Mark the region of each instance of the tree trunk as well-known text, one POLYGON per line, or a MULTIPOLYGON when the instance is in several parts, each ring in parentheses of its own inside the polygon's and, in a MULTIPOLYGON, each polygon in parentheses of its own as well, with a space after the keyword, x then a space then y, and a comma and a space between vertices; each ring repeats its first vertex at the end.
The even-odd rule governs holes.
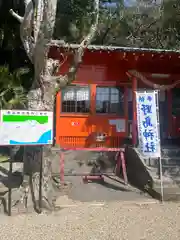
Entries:
MULTIPOLYGON (((52 176, 52 171, 51 167, 52 155, 51 146, 25 146, 24 169, 24 186, 29 185, 31 192, 31 198, 33 202, 35 210, 39 212, 40 211, 38 201, 39 203, 39 182, 41 166, 41 160, 42 162, 42 171, 43 169, 42 178, 42 207, 47 209, 52 210, 53 206, 54 192, 52 176)), ((28 109, 34 111, 34 110, 45 111, 53 111, 54 107, 54 85, 49 83, 44 83, 44 91, 40 88, 36 89, 32 89, 29 93, 29 105, 28 109), (44 97, 43 91, 46 93, 44 97)))
MULTIPOLYGON (((68 72, 64 76, 53 77, 54 69, 56 69, 54 63, 50 62, 51 71, 46 72, 48 50, 51 42, 55 21, 57 0, 25 0, 25 14, 23 18, 21 17, 12 10, 9 12, 21 23, 20 32, 21 37, 26 53, 34 66, 35 74, 34 80, 35 80, 33 87, 28 96, 29 102, 29 110, 53 111, 54 107, 54 103, 55 89, 61 90, 60 89, 70 84, 75 79, 78 68, 81 62, 85 50, 90 43, 94 36, 98 25, 99 9, 99 0, 94 0, 94 20, 87 35, 81 43, 80 46, 75 53, 68 72), (33 29, 33 37, 31 34, 33 29)), ((26 147, 24 167, 24 189, 27 193, 27 186, 29 182, 31 188, 31 192, 34 202, 37 203, 38 199, 39 185, 38 185, 40 173, 41 157, 43 157, 43 169, 42 186, 43 206, 47 208, 52 208, 53 194, 51 163, 52 155, 50 147, 46 146, 43 149, 43 156, 41 156, 41 147, 26 147)), ((35 208, 37 209, 36 203, 35 208)))

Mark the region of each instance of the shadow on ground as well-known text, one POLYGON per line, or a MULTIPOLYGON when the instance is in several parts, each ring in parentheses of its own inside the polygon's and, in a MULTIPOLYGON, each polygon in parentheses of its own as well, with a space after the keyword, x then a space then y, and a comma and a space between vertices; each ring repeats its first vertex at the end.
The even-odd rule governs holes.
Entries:
POLYGON ((10 180, 9 175, 9 171, 1 166, 0 167, 0 183, 4 185, 7 188, 19 188, 22 183, 23 179, 22 177, 22 173, 21 173, 17 171, 13 172, 10 180))
MULTIPOLYGON (((104 176, 105 181, 92 181, 88 183, 84 183, 81 176, 71 176, 74 175, 79 175, 85 173, 92 173, 92 165, 93 161, 96 161, 97 154, 98 153, 94 154, 90 152, 68 151, 70 152, 65 152, 65 181, 70 187, 67 192, 69 199, 76 200, 84 202, 99 201, 125 201, 143 199, 147 199, 147 196, 137 189, 133 187, 129 186, 125 186, 123 181, 120 177, 113 176, 114 164, 114 156, 109 155, 109 160, 105 155, 105 159, 102 159, 102 155, 98 162, 101 166, 103 168, 104 176), (111 174, 112 176, 107 176, 111 174), (81 164, 78 163, 81 162, 81 164)), ((54 172, 57 171, 56 176, 59 177, 59 169, 55 166, 55 162, 53 162, 53 166, 54 172)))
MULTIPOLYGON (((105 188, 117 191, 127 192, 131 192, 131 190, 127 189, 126 186, 123 186, 124 184, 119 182, 121 185, 121 186, 118 186, 113 183, 112 183, 106 181, 92 180, 94 181, 87 183, 90 184, 96 184, 101 186, 105 188)), ((117 181, 112 178, 111 179, 112 182, 114 181, 118 182, 117 181)), ((105 176, 108 178, 109 178, 107 175, 105 176)))

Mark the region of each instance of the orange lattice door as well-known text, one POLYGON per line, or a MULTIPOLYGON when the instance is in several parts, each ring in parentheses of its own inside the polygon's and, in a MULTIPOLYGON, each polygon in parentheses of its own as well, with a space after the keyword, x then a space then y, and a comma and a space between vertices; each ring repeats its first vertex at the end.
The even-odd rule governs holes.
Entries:
POLYGON ((91 90, 89 86, 70 86, 61 91, 57 96, 56 113, 56 141, 60 146, 65 147, 81 147, 85 146, 87 137, 91 133, 91 129, 87 124, 88 119, 91 113, 91 90))
POLYGON ((123 90, 116 87, 103 87, 94 85, 84 86, 76 86, 78 85, 68 87, 60 93, 59 93, 57 97, 56 112, 56 143, 63 147, 91 147, 95 145, 100 146, 105 145, 109 147, 117 147, 121 144, 121 140, 127 135, 126 126, 126 120, 124 108, 125 103, 124 98, 124 88, 123 90))
MULTIPOLYGON (((120 147, 124 138, 127 136, 127 116, 128 114, 126 104, 127 106, 126 88, 118 86, 113 86, 110 82, 108 86, 108 83, 106 86, 98 85, 95 86, 95 105, 94 112, 95 114, 93 119, 91 119, 91 125, 94 125, 95 131, 95 132, 99 134, 104 133, 106 137, 104 144, 108 147, 120 147)), ((102 144, 101 141, 96 141, 99 146, 102 144)), ((97 140, 101 140, 101 137, 100 139, 97 140)))

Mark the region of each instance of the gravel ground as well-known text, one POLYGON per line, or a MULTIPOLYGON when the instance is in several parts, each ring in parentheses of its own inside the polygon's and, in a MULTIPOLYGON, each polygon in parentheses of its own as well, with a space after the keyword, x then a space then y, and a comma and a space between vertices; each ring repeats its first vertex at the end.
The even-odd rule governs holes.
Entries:
POLYGON ((117 240, 171 240, 180 239, 180 203, 167 203, 163 204, 155 203, 148 203, 147 201, 143 203, 139 202, 138 203, 128 202, 114 202, 96 205, 97 206, 87 203, 78 203, 77 206, 65 208, 58 212, 49 214, 34 215, 36 214, 28 215, 24 215, 8 217, 0 216, 1 220, 1 240, 9 239, 10 240, 16 239, 21 240, 42 240, 72 240, 110 240, 108 239, 117 240))

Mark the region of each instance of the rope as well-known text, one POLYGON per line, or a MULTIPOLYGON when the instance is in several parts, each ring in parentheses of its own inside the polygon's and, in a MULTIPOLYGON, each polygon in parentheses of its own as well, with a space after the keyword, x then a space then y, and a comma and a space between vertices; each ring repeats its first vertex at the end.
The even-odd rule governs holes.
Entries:
POLYGON ((169 90, 173 88, 177 85, 180 84, 180 80, 178 80, 174 83, 169 85, 161 85, 153 83, 150 81, 144 76, 139 72, 135 70, 132 70, 128 71, 129 74, 139 79, 144 83, 149 86, 155 89, 162 90, 169 90))

